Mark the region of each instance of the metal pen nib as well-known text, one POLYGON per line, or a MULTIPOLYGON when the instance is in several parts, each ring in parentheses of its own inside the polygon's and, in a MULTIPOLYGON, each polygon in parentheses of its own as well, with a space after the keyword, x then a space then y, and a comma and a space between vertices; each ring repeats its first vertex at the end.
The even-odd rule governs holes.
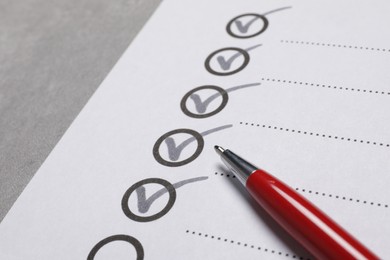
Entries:
POLYGON ((218 154, 219 155, 220 155, 221 157, 222 153, 226 150, 221 147, 217 145, 214 146, 214 147, 216 151, 218 154))
POLYGON ((259 169, 229 150, 216 145, 214 147, 216 151, 221 157, 221 158, 224 163, 233 173, 240 181, 246 187, 246 183, 249 177, 254 171, 259 169))

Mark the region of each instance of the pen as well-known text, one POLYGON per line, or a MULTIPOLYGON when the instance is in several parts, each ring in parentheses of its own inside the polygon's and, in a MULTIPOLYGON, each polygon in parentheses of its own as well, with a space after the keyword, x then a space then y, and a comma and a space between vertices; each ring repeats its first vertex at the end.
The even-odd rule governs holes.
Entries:
POLYGON ((317 259, 380 259, 377 256, 332 220, 324 213, 291 188, 273 176, 262 170, 256 167, 227 149, 226 150, 219 146, 215 146, 215 149, 220 156, 222 160, 266 212, 317 259))

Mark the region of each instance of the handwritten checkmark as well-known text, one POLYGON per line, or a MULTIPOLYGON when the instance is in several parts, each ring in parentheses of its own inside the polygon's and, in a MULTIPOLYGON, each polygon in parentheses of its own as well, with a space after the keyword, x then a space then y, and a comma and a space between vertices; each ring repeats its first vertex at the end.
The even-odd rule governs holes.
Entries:
MULTIPOLYGON (((147 199, 146 196, 146 190, 144 186, 141 186, 136 189, 137 199, 137 203, 138 211, 141 213, 147 213, 153 203, 154 202, 163 195, 168 192, 170 188, 163 188, 159 190, 153 194, 147 199)), ((188 179, 172 184, 172 186, 176 189, 185 185, 191 183, 202 181, 208 179, 207 175, 202 177, 199 177, 188 179)))
MULTIPOLYGON (((245 24, 240 20, 235 20, 234 23, 239 31, 244 34, 247 33, 250 27, 255 21, 259 19, 258 15, 257 17, 256 15, 255 17, 251 19, 247 22, 245 24)), ((263 17, 269 14, 273 13, 287 9, 291 8, 291 6, 287 6, 289 7, 285 7, 274 9, 262 14, 261 16, 263 17)))
MULTIPOLYGON (((216 93, 212 95, 203 101, 201 99, 199 95, 194 93, 195 94, 191 94, 190 97, 193 101, 194 102, 196 111, 201 114, 206 112, 207 108, 210 104, 210 103, 221 95, 220 93, 216 93)), ((256 86, 260 85, 260 83, 251 83, 253 84, 248 84, 232 87, 225 90, 225 91, 229 93, 230 92, 244 88, 256 86)))
MULTIPOLYGON (((191 143, 197 139, 195 137, 191 137, 187 139, 178 145, 176 145, 174 138, 170 137, 165 138, 165 143, 167 147, 168 151, 168 156, 171 161, 177 161, 180 157, 180 155, 185 147, 186 147, 191 143)), ((212 133, 226 129, 232 127, 232 125, 225 125, 223 126, 217 127, 200 133, 200 135, 205 136, 212 133)))
MULTIPOLYGON (((218 55, 217 58, 216 58, 222 70, 226 71, 230 69, 232 64, 234 61, 235 60, 242 55, 244 55, 240 52, 238 52, 226 59, 223 55, 218 55)), ((262 46, 262 44, 258 44, 256 45, 255 45, 244 50, 247 51, 247 52, 256 48, 260 46, 262 46)))
POLYGON ((238 30, 242 33, 247 33, 249 29, 249 28, 258 18, 259 17, 255 17, 253 18, 245 24, 244 24, 239 20, 234 21, 235 25, 236 25, 238 30))
POLYGON ((268 11, 262 14, 252 13, 243 14, 236 17, 229 21, 226 29, 229 35, 236 38, 250 38, 258 35, 264 32, 268 27, 269 22, 266 16, 270 14, 291 8, 291 6, 283 7, 268 11), (256 29, 250 30, 250 28, 255 24, 256 29), (261 22, 254 23, 259 20, 261 22), (232 27, 237 28, 233 30, 232 27), (249 31, 253 31, 250 34, 249 31))

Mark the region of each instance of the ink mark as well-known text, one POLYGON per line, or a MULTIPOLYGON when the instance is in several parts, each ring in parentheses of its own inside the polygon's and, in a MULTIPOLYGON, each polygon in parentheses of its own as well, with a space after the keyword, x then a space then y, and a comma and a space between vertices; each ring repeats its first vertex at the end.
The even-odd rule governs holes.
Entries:
POLYGON ((267 12, 262 14, 264 16, 277 12, 282 11, 287 9, 291 9, 293 7, 291 6, 286 6, 288 7, 283 7, 271 10, 267 12))
POLYGON ((153 178, 145 179, 134 184, 127 190, 123 196, 121 204, 124 214, 129 218, 135 221, 140 222, 148 222, 153 221, 160 218, 169 212, 169 211, 173 206, 176 200, 176 189, 188 184, 201 181, 208 179, 205 175, 204 177, 199 177, 188 179, 172 184, 165 180, 157 178, 153 178), (170 196, 166 205, 162 210, 155 214, 150 216, 141 216, 134 213, 130 210, 129 203, 129 198, 135 190, 137 197, 137 206, 138 212, 143 213, 147 213, 152 205, 155 201, 166 193, 170 196), (153 194, 147 199, 146 196, 146 190, 144 185, 153 183, 161 185, 164 187, 153 194))
MULTIPOLYGON (((237 54, 231 55, 226 61, 225 56, 221 55, 218 55, 217 57, 217 61, 218 61, 221 68, 226 71, 227 70, 229 70, 234 60, 238 58, 238 57, 242 55, 242 53, 240 52, 235 53, 237 54)), ((260 44, 258 45, 257 45, 250 47, 244 50, 247 52, 251 50, 260 46, 262 45, 260 44)))
POLYGON ((220 87, 211 85, 201 86, 193 89, 185 94, 181 101, 180 106, 183 113, 190 117, 195 118, 206 118, 214 115, 220 112, 226 105, 228 101, 228 93, 237 90, 241 89, 260 85, 260 83, 253 83, 249 84, 241 85, 229 88, 225 90, 220 87), (222 97, 222 101, 220 105, 215 109, 209 113, 205 113, 208 107, 213 101, 220 96, 222 97), (196 94, 203 91, 208 89, 217 91, 217 93, 207 97, 203 102, 200 94, 196 94), (196 112, 194 113, 189 110, 186 105, 189 98, 193 101, 195 108, 196 112))
MULTIPOLYGON (((249 15, 256 16, 250 20, 246 23, 244 24, 239 20, 236 19, 234 22, 237 27, 237 28, 242 34, 247 33, 249 28, 255 21, 259 19, 263 20, 264 24, 262 29, 258 34, 262 33, 267 27, 268 25, 268 21, 262 16, 255 14, 251 14, 249 15)), ((238 17, 241 18, 244 16, 248 16, 248 14, 238 17)))
POLYGON ((190 163, 198 157, 202 151, 204 146, 204 141, 203 136, 232 127, 233 125, 229 124, 218 127, 199 133, 193 130, 189 129, 178 129, 170 131, 161 136, 156 142, 153 148, 153 155, 157 162, 165 166, 174 167, 181 166, 190 163), (186 159, 179 161, 181 154, 186 147, 194 141, 197 141, 197 147, 195 151, 191 156, 186 159), (185 140, 177 145, 175 139, 170 136, 177 134, 182 134, 182 133, 191 135, 191 137, 185 140), (169 160, 163 158, 160 153, 160 147, 163 142, 165 143, 169 160))
MULTIPOLYGON (((167 190, 165 187, 156 192, 151 196, 147 199, 146 198, 146 191, 144 186, 141 186, 136 189, 136 193, 138 198, 138 211, 141 213, 147 213, 149 209, 153 202, 163 195, 168 192, 169 186, 167 190)), ((203 177, 199 177, 188 179, 172 184, 173 188, 177 189, 185 185, 190 183, 202 181, 207 179, 209 178, 205 176, 203 177)))
POLYGON ((237 16, 231 19, 226 26, 226 30, 229 35, 233 37, 242 39, 254 37, 261 34, 268 28, 269 22, 265 16, 273 13, 287 9, 292 8, 291 6, 287 7, 284 7, 272 10, 262 14, 252 13, 248 13, 237 16))
POLYGON ((263 44, 258 44, 245 49, 233 47, 223 48, 215 51, 208 56, 205 61, 205 66, 206 70, 212 74, 220 76, 225 76, 234 74, 244 69, 249 63, 250 57, 248 51, 252 50, 262 45, 263 44), (231 69, 234 62, 239 56, 243 56, 243 60, 241 64, 235 68, 231 69), (216 65, 210 65, 215 59, 219 67, 220 68, 216 69, 216 65), (230 53, 229 55, 226 53, 230 53), (212 58, 216 57, 216 59, 212 58))

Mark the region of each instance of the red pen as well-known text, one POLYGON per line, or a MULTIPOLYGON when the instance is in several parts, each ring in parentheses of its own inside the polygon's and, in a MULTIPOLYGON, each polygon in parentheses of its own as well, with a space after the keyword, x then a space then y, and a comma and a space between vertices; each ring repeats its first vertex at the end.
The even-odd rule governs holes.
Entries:
POLYGON ((259 169, 232 152, 219 146, 215 146, 215 149, 220 156, 222 160, 235 175, 264 210, 294 238, 314 256, 318 259, 380 259, 377 256, 337 224, 324 213, 299 194, 294 190, 273 176, 259 169))

